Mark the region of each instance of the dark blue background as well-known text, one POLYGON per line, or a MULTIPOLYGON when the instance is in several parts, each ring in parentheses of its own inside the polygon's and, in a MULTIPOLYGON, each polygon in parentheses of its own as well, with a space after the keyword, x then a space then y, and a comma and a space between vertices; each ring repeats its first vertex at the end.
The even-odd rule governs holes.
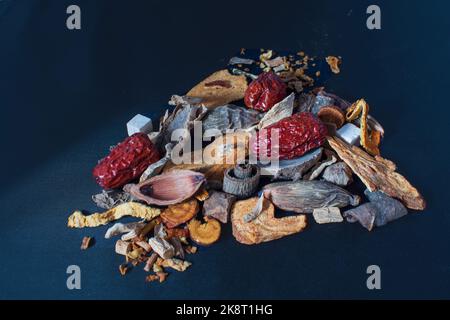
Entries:
POLYGON ((382 8, 382 31, 371 31, 366 28, 366 8, 373 1, 276 1, 264 4, 260 1, 77 1, 2 0, 0 4, 0 100, 1 116, 0 255, 0 298, 141 299, 292 298, 450 298, 449 215, 449 107, 450 6, 448 1, 374 1, 382 8), (138 112, 156 118, 162 113, 171 94, 182 94, 206 75, 225 66, 227 59, 242 47, 303 50, 312 55, 336 54, 344 57, 343 73, 328 83, 328 89, 350 100, 365 96, 372 107, 372 113, 385 125, 386 135, 382 148, 383 155, 397 162, 400 172, 422 191, 429 205, 425 212, 411 214, 402 220, 370 233, 358 225, 346 224, 318 226, 312 222, 306 232, 274 242, 250 247, 236 244, 228 224, 220 242, 190 257, 194 265, 185 273, 173 273, 164 284, 145 284, 143 271, 136 269, 123 278, 117 268, 122 259, 114 253, 114 241, 102 239, 106 227, 89 230, 69 230, 66 225, 68 215, 75 209, 95 210, 89 196, 99 190, 91 177, 91 171, 97 160, 106 154, 109 146, 123 139, 126 134, 125 123, 138 112), (65 28, 66 6, 77 3, 82 8, 82 31, 70 31, 65 28), (382 290, 374 292, 366 288, 366 267, 373 263, 382 268, 382 290), (66 267, 72 264, 80 265, 82 272, 82 290, 69 291, 66 287, 66 267), (84 235, 96 236, 97 242, 92 249, 81 252, 79 246, 84 235))

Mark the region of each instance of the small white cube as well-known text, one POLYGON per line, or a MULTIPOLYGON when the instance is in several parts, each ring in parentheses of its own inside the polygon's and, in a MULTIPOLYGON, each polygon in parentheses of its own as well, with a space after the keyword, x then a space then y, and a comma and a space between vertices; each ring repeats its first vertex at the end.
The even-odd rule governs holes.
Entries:
POLYGON ((352 145, 359 146, 360 142, 361 129, 355 125, 351 123, 347 123, 336 132, 336 136, 340 138, 349 144, 352 145))
POLYGON ((140 114, 138 114, 130 120, 127 124, 127 129, 129 137, 130 136, 134 134, 139 132, 148 134, 148 133, 152 132, 153 128, 151 119, 144 116, 140 114))

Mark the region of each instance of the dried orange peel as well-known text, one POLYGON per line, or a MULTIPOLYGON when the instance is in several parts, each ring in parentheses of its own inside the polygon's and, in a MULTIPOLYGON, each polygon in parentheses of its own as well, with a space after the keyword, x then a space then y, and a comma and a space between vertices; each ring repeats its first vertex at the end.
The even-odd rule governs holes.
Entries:
POLYGON ((346 119, 349 123, 355 120, 361 115, 361 144, 364 149, 370 154, 374 156, 380 155, 379 146, 381 139, 381 134, 379 131, 373 130, 369 137, 367 121, 369 110, 369 106, 364 99, 360 99, 353 104, 347 109, 346 119))

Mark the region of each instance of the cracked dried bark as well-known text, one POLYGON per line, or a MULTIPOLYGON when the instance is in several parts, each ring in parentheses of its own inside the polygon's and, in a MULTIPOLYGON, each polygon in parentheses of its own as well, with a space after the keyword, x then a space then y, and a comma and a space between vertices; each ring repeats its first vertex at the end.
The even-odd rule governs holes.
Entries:
POLYGON ((361 149, 347 144, 340 139, 335 137, 327 137, 330 146, 337 152, 339 156, 352 170, 362 181, 372 193, 379 190, 394 198, 398 199, 404 203, 406 207, 415 210, 423 210, 427 207, 424 199, 417 189, 403 176, 396 172, 396 165, 391 161, 378 156, 373 157, 361 149))

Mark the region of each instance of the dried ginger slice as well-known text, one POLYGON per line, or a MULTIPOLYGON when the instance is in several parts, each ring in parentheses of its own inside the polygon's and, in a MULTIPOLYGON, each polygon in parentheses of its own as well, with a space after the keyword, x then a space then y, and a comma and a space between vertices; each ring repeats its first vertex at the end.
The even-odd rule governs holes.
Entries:
POLYGON ((370 154, 375 156, 381 155, 378 147, 381 139, 381 133, 373 130, 369 138, 367 123, 368 114, 369 110, 369 106, 364 99, 360 99, 350 106, 347 111, 346 117, 347 121, 351 122, 357 119, 361 114, 361 144, 366 151, 370 154))
POLYGON ((75 211, 68 219, 68 227, 74 228, 95 227, 100 226, 119 219, 125 216, 130 216, 146 220, 150 220, 160 215, 160 209, 147 206, 139 203, 133 202, 127 202, 102 213, 96 213, 86 216, 80 211, 75 211))

